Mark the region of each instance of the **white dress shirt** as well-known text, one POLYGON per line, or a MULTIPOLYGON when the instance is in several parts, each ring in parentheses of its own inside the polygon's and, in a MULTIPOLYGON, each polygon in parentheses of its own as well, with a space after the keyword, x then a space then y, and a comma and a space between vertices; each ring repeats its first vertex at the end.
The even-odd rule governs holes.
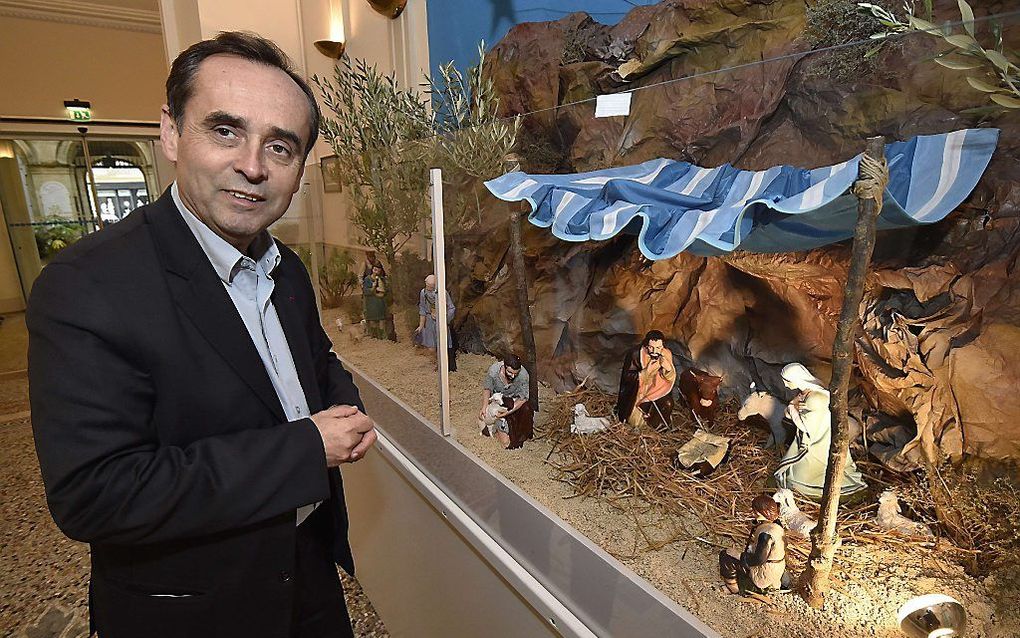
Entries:
MULTIPOLYGON (((184 220, 209 259, 239 314, 264 365, 288 421, 295 421, 310 416, 305 395, 301 386, 291 350, 271 297, 275 284, 272 274, 282 258, 279 249, 268 231, 263 231, 252 243, 249 252, 258 256, 256 260, 242 253, 213 231, 187 208, 181 199, 176 182, 171 185, 171 195, 184 220)), ((297 508, 297 525, 301 524, 320 503, 314 503, 297 508)))

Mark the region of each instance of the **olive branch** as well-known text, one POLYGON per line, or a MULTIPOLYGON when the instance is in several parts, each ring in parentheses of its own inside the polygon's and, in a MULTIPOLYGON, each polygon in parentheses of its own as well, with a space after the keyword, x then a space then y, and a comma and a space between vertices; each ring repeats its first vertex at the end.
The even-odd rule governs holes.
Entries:
POLYGON ((961 71, 984 71, 981 75, 967 75, 966 80, 972 88, 987 94, 989 99, 997 105, 1006 109, 1020 109, 1020 68, 1013 60, 1020 59, 1017 53, 1007 48, 1004 43, 1002 25, 993 20, 991 29, 993 42, 991 48, 984 48, 976 38, 975 18, 972 7, 964 0, 958 0, 963 32, 957 32, 948 26, 939 27, 932 22, 932 0, 924 0, 925 19, 914 14, 914 6, 909 2, 904 3, 905 21, 883 7, 865 2, 858 3, 859 9, 874 16, 886 30, 872 35, 870 39, 882 41, 867 53, 867 58, 878 52, 885 41, 894 36, 914 32, 924 33, 942 39, 953 48, 936 56, 933 61, 946 68, 961 71))

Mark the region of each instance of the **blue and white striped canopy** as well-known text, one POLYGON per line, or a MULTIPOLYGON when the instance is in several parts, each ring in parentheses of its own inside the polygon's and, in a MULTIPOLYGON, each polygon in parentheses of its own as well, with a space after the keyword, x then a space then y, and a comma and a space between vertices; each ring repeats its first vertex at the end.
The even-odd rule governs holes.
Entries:
MULTIPOLYGON (((507 201, 528 201, 532 209, 529 219, 535 226, 551 228, 554 236, 567 241, 606 240, 625 230, 639 234, 639 250, 651 260, 670 258, 685 250, 701 255, 717 255, 736 250, 765 253, 802 251, 851 238, 857 214, 856 197, 849 191, 858 176, 859 155, 837 165, 808 170, 783 165, 760 171, 743 171, 726 164, 712 169, 667 159, 656 159, 632 166, 568 175, 533 175, 515 171, 485 183, 494 196, 507 201)), ((996 147, 999 129, 984 128, 962 130, 940 135, 922 136, 886 145, 890 179, 877 228, 890 229, 938 222, 956 208, 971 192, 985 170, 996 147)))

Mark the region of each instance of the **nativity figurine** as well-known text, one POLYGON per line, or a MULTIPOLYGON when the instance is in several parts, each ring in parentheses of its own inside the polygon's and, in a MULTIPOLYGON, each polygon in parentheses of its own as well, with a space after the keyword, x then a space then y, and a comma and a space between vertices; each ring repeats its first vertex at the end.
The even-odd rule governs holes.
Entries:
POLYGON ((656 428, 669 424, 674 405, 672 391, 677 375, 671 351, 664 346, 664 334, 656 329, 646 333, 641 345, 625 354, 616 411, 619 420, 635 427, 648 426, 656 428))
MULTIPOLYGON (((787 407, 786 413, 796 427, 796 436, 780 463, 774 475, 778 487, 793 490, 806 497, 816 500, 821 499, 827 467, 831 436, 831 416, 829 408, 829 393, 821 381, 815 377, 801 363, 790 363, 782 369, 783 382, 787 388, 799 391, 798 395, 787 407)), ((846 496, 861 491, 867 487, 854 461, 848 454, 846 464, 840 484, 840 496, 846 496)))
POLYGON ((789 587, 789 578, 786 572, 786 546, 784 529, 781 524, 779 505, 768 495, 759 495, 752 500, 751 508, 755 518, 744 550, 735 549, 723 550, 719 555, 719 569, 726 589, 729 593, 742 595, 767 593, 789 587))
POLYGON ((505 431, 499 427, 488 429, 506 450, 521 448, 525 440, 533 438, 534 426, 534 412, 530 400, 530 376, 517 355, 510 354, 501 361, 494 363, 489 367, 483 385, 483 393, 481 409, 478 416, 480 422, 485 422, 486 418, 501 420, 505 423, 505 431), (490 415, 487 411, 493 395, 501 394, 503 409, 499 409, 490 415))

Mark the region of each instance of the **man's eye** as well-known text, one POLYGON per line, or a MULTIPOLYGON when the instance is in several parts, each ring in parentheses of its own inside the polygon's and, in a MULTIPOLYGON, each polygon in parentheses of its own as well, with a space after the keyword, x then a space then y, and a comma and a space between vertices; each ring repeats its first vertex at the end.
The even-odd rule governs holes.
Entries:
POLYGON ((274 153, 280 155, 290 155, 290 149, 286 146, 282 144, 270 144, 270 150, 274 153))
POLYGON ((234 137, 234 132, 230 128, 223 126, 218 127, 214 128, 214 132, 221 137, 228 139, 234 137))

